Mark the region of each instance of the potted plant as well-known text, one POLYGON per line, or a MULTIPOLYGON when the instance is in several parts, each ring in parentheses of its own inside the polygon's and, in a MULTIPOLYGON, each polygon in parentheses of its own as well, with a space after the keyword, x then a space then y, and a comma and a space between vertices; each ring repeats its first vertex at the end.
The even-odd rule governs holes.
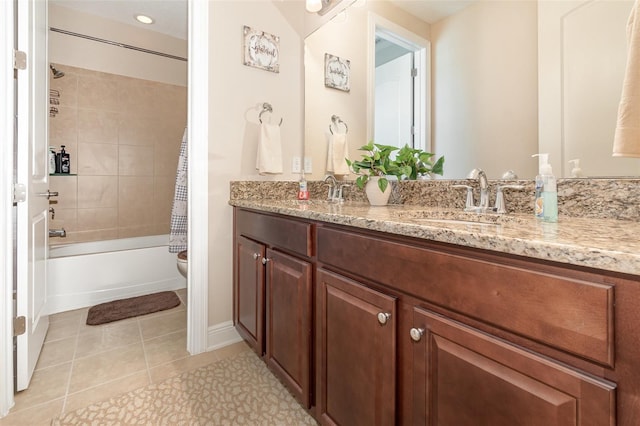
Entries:
POLYGON ((398 169, 399 176, 403 176, 406 180, 416 180, 421 176, 432 174, 443 175, 444 156, 442 156, 434 162, 432 160, 435 154, 426 152, 420 149, 415 149, 406 145, 398 151, 395 160, 396 166, 398 169))
POLYGON ((386 205, 391 191, 386 176, 391 175, 398 176, 399 170, 395 161, 390 158, 392 153, 398 149, 397 147, 379 144, 377 144, 372 141, 358 149, 364 152, 360 161, 353 161, 346 159, 347 164, 354 173, 359 175, 356 179, 356 184, 360 189, 364 189, 371 204, 374 205, 386 205))

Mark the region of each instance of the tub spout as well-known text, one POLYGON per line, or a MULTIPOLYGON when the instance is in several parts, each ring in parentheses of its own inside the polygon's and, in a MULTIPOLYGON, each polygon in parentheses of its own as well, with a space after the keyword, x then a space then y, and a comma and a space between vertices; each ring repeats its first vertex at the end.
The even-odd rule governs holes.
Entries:
POLYGON ((59 229, 49 229, 49 237, 56 237, 65 238, 66 236, 66 230, 63 228, 59 229))

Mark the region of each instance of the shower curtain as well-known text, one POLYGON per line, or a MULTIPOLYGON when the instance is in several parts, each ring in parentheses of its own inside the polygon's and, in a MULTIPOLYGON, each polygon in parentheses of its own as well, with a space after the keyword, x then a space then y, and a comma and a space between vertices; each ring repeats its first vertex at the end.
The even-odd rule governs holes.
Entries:
POLYGON ((187 230, 188 226, 187 219, 187 172, 188 168, 187 153, 187 128, 185 128, 180 149, 176 178, 174 197, 171 216, 170 227, 169 253, 176 253, 187 249, 187 230))

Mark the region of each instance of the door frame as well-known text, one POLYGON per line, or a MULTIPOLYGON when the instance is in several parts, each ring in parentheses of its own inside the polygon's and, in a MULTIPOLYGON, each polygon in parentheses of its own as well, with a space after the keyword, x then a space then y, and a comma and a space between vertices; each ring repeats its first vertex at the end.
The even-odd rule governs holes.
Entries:
MULTIPOLYGON (((188 350, 192 355, 206 351, 208 344, 208 132, 209 104, 208 100, 209 52, 209 0, 188 0, 188 13, 189 42, 188 51, 188 87, 189 169, 188 176, 189 209, 188 214, 189 230, 188 313, 188 350), (197 115, 191 111, 198 111, 197 115)), ((14 271, 13 232, 13 143, 0 143, 0 226, 0 272, 0 317, 0 377, 5 378, 0 381, 0 418, 6 416, 14 404, 13 361, 13 277, 14 271)), ((0 1, 0 84, 6 93, 13 93, 13 83, 14 1, 0 1)), ((14 112, 13 97, 6 96, 0 103, 0 128, 2 141, 13 141, 14 131, 14 112)))

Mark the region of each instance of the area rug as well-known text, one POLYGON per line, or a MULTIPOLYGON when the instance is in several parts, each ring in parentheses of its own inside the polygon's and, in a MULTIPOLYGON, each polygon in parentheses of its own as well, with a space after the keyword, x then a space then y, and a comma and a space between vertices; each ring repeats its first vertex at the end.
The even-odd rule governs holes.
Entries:
POLYGON ((176 293, 171 290, 152 294, 113 301, 96 305, 89 309, 86 325, 98 325, 151 313, 173 308, 180 304, 180 300, 176 293))
POLYGON ((247 351, 177 376, 158 384, 153 384, 78 410, 64 414, 52 420, 52 426, 79 425, 264 425, 317 425, 315 421, 299 404, 253 352, 247 351))

